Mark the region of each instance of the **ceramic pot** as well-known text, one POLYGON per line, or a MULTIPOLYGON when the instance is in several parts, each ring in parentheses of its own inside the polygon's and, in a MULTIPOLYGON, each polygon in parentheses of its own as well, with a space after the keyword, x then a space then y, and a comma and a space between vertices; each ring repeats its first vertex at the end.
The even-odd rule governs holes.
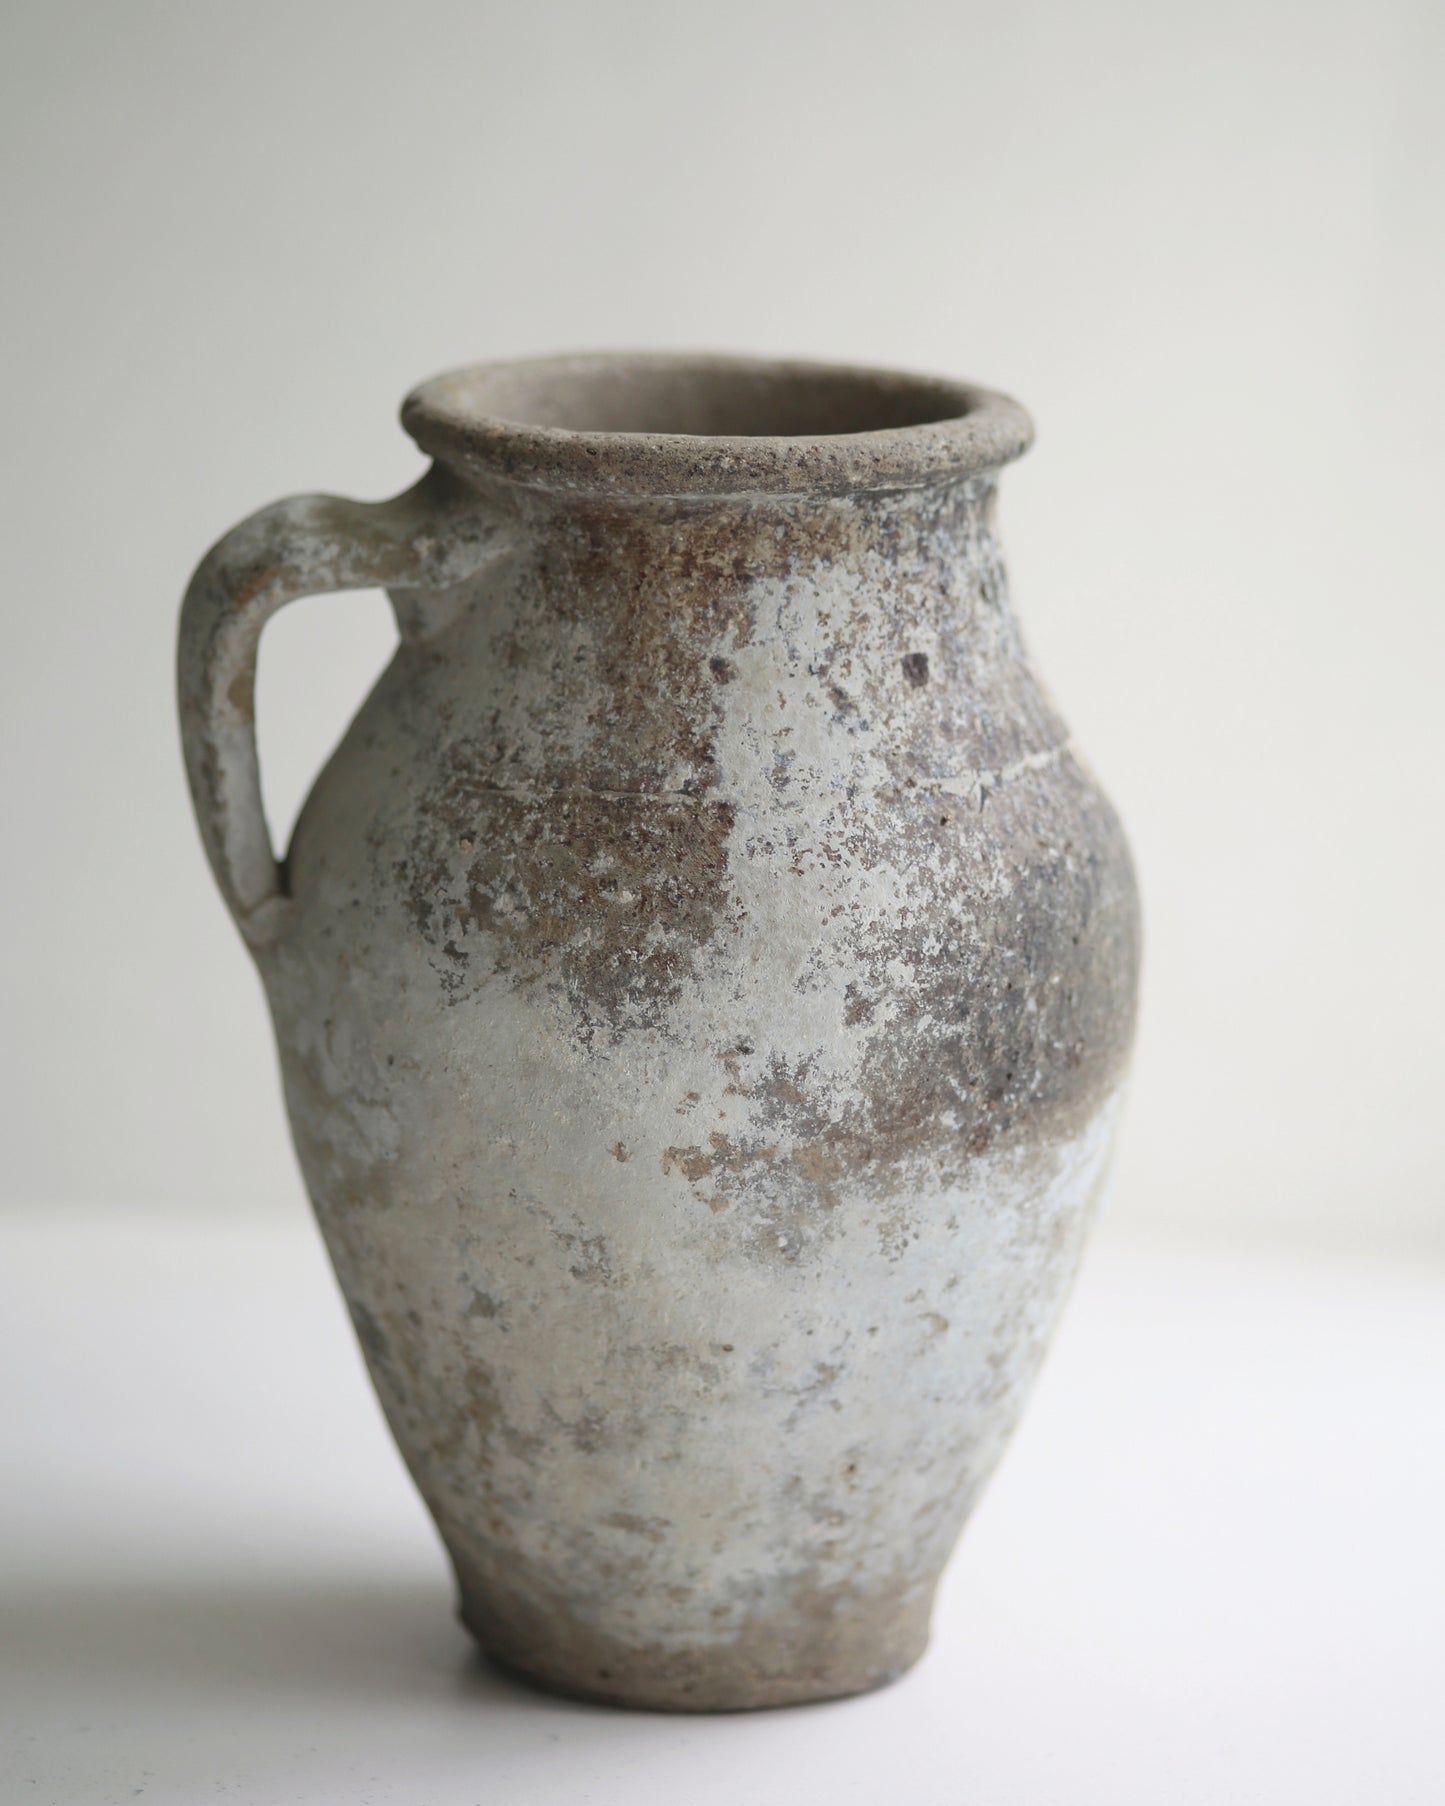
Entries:
POLYGON ((871 1689, 919 1657, 939 1573, 1018 1416, 1071 1278, 1108 1163, 1131 1036, 1139 945, 1135 888, 1122 831, 1025 661, 992 525, 997 470, 1029 443, 1028 417, 1006 397, 950 382, 847 368, 702 357, 596 356, 470 368, 422 385, 402 419, 434 465, 410 493, 377 506, 312 496, 267 508, 220 541, 195 574, 181 618, 179 695, 187 765, 205 850, 266 984, 299 1161, 388 1420, 455 1565, 464 1620, 489 1654, 551 1688, 629 1705, 691 1710, 767 1706, 871 1689), (306 801, 285 861, 274 860, 261 808, 252 715, 256 643, 270 614, 306 593, 381 585, 394 600, 400 646, 306 801))

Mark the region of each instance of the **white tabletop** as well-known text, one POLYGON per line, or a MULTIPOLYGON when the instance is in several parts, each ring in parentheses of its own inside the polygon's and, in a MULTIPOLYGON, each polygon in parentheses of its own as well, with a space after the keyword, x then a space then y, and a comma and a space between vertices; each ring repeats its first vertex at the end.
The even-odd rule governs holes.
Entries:
POLYGON ((1445 1272, 1097 1242, 1024 1427, 965 1537, 944 1587, 931 1654, 895 1688, 848 1703, 748 1716, 688 1720, 576 1706, 527 1692, 476 1662, 453 1618, 444 1559, 382 1426, 314 1232, 299 1214, 250 1226, 104 1214, 17 1218, 0 1227, 0 1533, 0 1798, 7 1802, 338 1802, 353 1806, 480 1806, 480 1802, 804 1806, 904 1800, 924 1806, 1177 1806, 1280 1802, 1440 1806, 1445 1790, 1445 1272))

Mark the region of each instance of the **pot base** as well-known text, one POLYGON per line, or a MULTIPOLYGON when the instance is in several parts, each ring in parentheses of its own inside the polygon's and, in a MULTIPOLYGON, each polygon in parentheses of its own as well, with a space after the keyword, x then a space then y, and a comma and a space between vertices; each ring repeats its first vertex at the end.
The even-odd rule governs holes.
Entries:
POLYGON ((525 1648, 487 1608, 463 1590, 457 1613, 487 1659, 510 1675, 544 1692, 612 1707, 670 1713, 723 1713, 804 1705, 878 1690, 899 1678, 922 1657, 929 1639, 928 1604, 893 1616, 886 1624, 859 1615, 842 1634, 832 1625, 822 1627, 795 1620, 766 1633, 755 1627, 734 1641, 692 1649, 631 1647, 594 1634, 579 1635, 576 1625, 558 1625, 554 1634, 528 1638, 525 1648))

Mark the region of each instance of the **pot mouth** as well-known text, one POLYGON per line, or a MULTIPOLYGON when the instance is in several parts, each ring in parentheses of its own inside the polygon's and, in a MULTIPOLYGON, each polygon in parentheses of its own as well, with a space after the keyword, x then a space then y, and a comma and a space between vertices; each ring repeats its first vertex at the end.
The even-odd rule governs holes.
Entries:
POLYGON ((710 354, 601 353, 547 357, 469 366, 434 377, 413 390, 402 406, 402 424, 425 452, 468 475, 561 492, 655 495, 820 494, 913 488, 983 474, 1020 455, 1032 441, 1032 423, 1020 404, 997 392, 946 379, 870 367, 710 354))

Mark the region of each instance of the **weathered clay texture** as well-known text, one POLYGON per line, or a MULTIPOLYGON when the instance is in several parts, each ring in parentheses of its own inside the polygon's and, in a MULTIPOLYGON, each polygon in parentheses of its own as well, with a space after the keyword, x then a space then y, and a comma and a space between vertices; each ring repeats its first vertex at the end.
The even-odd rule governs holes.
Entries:
POLYGON ((386 1413, 456 1564, 465 1620, 488 1651, 547 1685, 616 1702, 686 1709, 768 1706, 868 1688, 898 1674, 922 1652, 938 1573, 1020 1410, 1074 1269, 1107 1163, 1132 1029, 1138 934, 1134 885, 1120 828, 1024 661, 993 532, 996 466, 1028 442, 1020 411, 987 393, 866 373, 692 359, 548 360, 438 379, 408 403, 407 424, 440 464, 417 492, 374 510, 316 500, 280 505, 221 544, 192 586, 181 661, 188 757, 208 845, 270 996, 299 1158, 386 1413), (403 642, 307 802, 283 873, 272 866, 256 806, 248 701, 263 615, 299 592, 390 581, 403 642))

